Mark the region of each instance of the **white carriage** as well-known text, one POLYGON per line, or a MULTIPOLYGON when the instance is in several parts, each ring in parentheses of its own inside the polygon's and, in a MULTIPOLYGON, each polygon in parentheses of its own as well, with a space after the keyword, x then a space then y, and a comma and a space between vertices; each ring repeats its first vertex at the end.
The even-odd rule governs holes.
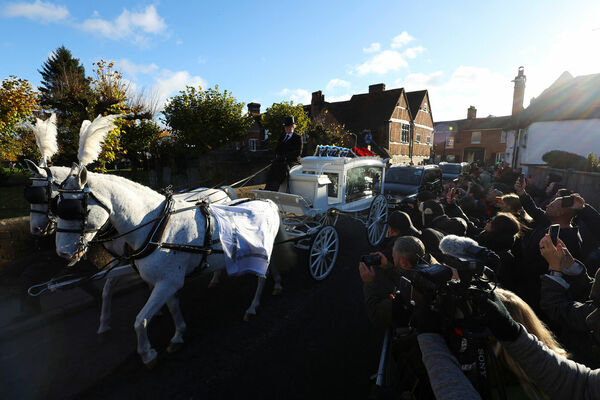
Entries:
POLYGON ((287 232, 293 239, 297 248, 308 250, 308 262, 309 272, 315 280, 322 280, 330 274, 336 261, 339 249, 339 236, 335 226, 340 214, 349 215, 365 224, 368 242, 375 247, 384 239, 386 231, 388 211, 386 199, 383 194, 386 161, 376 157, 336 157, 310 156, 302 158, 301 164, 291 169, 288 182, 284 183, 280 192, 261 190, 253 190, 257 198, 273 200, 278 206, 282 215, 281 221, 287 232))

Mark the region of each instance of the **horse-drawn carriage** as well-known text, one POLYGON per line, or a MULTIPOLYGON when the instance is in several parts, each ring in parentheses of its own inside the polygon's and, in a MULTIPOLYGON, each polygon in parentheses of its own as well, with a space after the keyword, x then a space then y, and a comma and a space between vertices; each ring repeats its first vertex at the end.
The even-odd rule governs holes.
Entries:
POLYGON ((380 243, 385 235, 388 212, 387 203, 383 194, 386 161, 376 157, 346 157, 352 153, 342 152, 343 156, 311 156, 302 158, 301 163, 291 169, 288 181, 283 184, 280 192, 260 190, 253 191, 257 198, 273 200, 278 206, 281 214, 281 222, 287 232, 294 239, 296 248, 308 250, 308 265, 311 276, 318 281, 325 278, 332 272, 339 250, 339 236, 335 228, 336 223, 340 214, 349 215, 365 224, 368 242, 374 246, 380 243))

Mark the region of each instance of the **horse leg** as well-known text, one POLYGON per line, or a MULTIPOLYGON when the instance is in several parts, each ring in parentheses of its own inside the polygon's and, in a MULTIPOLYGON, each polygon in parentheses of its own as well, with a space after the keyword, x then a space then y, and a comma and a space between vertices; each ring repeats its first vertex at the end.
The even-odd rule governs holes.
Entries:
POLYGON ((254 298, 249 308, 246 311, 243 320, 247 322, 250 315, 256 315, 256 309, 260 304, 260 300, 262 293, 266 281, 266 277, 262 276, 258 278, 257 287, 254 298))
POLYGON ((213 272, 212 278, 210 282, 209 283, 208 288, 212 288, 216 287, 219 283, 222 275, 223 270, 220 269, 213 272))
POLYGON ((155 285, 146 303, 137 316, 134 324, 134 328, 136 332, 138 344, 137 351, 143 362, 148 368, 152 368, 156 362, 157 352, 152 348, 147 335, 147 328, 150 321, 159 309, 172 297, 173 297, 179 288, 176 284, 164 281, 160 281, 155 285))
POLYGON ((118 283, 119 277, 110 277, 107 278, 103 288, 102 295, 102 300, 100 320, 100 324, 97 333, 99 335, 108 331, 112 328, 110 327, 111 313, 111 307, 113 291, 114 287, 118 283))
POLYGON ((167 300, 167 305, 172 316, 174 322, 175 328, 175 335, 171 338, 170 343, 166 350, 170 353, 173 353, 181 348, 184 342, 183 335, 186 329, 186 325, 180 308, 179 300, 177 296, 173 296, 167 300))
POLYGON ((270 272, 274 280, 274 286, 272 294, 273 296, 281 294, 283 289, 281 276, 276 266, 270 266, 269 268, 269 272, 270 272))

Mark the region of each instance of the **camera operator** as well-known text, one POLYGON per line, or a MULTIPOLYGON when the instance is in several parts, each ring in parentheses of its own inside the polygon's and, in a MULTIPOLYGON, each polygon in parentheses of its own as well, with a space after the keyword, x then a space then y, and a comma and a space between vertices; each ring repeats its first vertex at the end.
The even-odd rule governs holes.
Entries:
POLYGON ((382 270, 389 279, 392 280, 396 287, 401 290, 407 290, 406 285, 398 279, 402 276, 404 271, 411 269, 419 263, 419 260, 425 257, 425 249, 423 243, 417 238, 413 236, 405 236, 396 238, 393 248, 393 259, 389 261, 383 252, 378 252, 379 259, 373 261, 378 263, 374 265, 368 265, 364 262, 360 261, 359 268, 360 275, 363 282, 363 292, 369 318, 376 325, 386 328, 395 325, 406 325, 405 320, 397 321, 393 321, 393 314, 397 311, 404 315, 401 310, 393 310, 393 299, 390 292, 385 285, 376 279, 376 268, 382 270))
POLYGON ((547 234, 540 242, 540 251, 549 264, 549 273, 541 277, 541 297, 540 304, 541 308, 556 325, 562 328, 559 333, 559 337, 574 355, 576 360, 593 367, 600 367, 600 353, 598 349, 598 327, 593 322, 593 318, 588 318, 597 308, 594 302, 592 286, 596 282, 588 276, 584 267, 579 261, 573 259, 561 240, 554 246, 550 238, 547 234))

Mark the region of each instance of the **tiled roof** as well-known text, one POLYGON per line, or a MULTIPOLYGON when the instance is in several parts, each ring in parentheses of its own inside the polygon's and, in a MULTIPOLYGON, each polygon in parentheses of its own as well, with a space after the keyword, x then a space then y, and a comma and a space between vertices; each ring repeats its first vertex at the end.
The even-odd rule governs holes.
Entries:
POLYGON ((375 93, 368 93, 353 95, 350 100, 346 101, 331 103, 326 103, 329 111, 336 119, 348 129, 352 131, 358 131, 364 129, 375 129, 388 122, 400 97, 403 93, 403 89, 399 88, 375 93))
POLYGON ((435 122, 434 126, 454 126, 460 131, 479 130, 502 129, 509 129, 511 126, 512 116, 491 117, 491 116, 486 118, 481 118, 467 119, 448 121, 443 121, 435 122))
POLYGON ((581 76, 569 79, 570 74, 564 74, 551 86, 548 88, 523 111, 518 115, 517 122, 519 127, 524 127, 539 121, 554 121, 567 120, 590 119, 600 118, 600 74, 596 74, 581 76))
POLYGON ((409 107, 410 113, 411 111, 412 118, 416 118, 417 114, 425 96, 428 90, 422 90, 420 91, 406 92, 409 107))

